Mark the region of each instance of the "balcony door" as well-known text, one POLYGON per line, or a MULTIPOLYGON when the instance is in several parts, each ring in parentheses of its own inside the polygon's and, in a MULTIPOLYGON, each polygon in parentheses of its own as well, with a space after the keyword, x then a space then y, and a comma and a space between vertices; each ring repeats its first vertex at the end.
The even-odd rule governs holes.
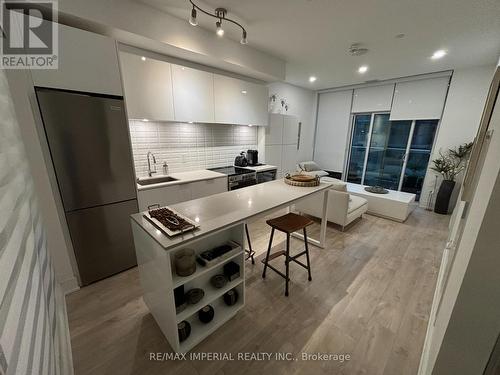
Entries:
POLYGON ((438 120, 415 120, 389 121, 389 113, 373 113, 354 115, 349 162, 347 170, 347 181, 360 184, 374 186, 381 186, 388 189, 415 193, 418 200, 421 191, 429 160, 437 126, 438 120))

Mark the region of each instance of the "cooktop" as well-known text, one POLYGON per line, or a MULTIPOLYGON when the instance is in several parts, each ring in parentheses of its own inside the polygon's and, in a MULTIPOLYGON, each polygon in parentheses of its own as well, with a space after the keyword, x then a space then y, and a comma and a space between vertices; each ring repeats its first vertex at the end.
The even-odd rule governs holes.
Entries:
POLYGON ((239 167, 229 166, 224 166, 226 167, 211 168, 207 169, 216 172, 225 174, 229 176, 249 173, 253 173, 255 171, 248 169, 239 167))

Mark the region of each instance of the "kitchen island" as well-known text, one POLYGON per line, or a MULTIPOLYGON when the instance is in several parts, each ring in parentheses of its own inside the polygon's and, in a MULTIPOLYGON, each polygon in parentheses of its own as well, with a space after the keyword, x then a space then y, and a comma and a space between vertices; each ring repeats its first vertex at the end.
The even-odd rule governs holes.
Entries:
POLYGON ((173 349, 177 352, 187 352, 236 314, 245 304, 244 261, 244 225, 246 221, 272 211, 291 206, 296 202, 314 194, 324 193, 324 208, 319 241, 310 240, 311 243, 324 246, 326 227, 326 209, 330 184, 324 182, 315 187, 296 187, 285 184, 282 179, 172 205, 172 209, 200 225, 196 230, 172 237, 167 236, 144 217, 142 213, 132 215, 132 226, 141 282, 144 292, 144 300, 173 349), (235 244, 229 255, 204 267, 196 263, 196 271, 189 276, 181 277, 176 274, 174 264, 174 257, 177 252, 186 248, 193 249, 196 254, 227 243, 235 244), (206 294, 197 304, 189 305, 183 310, 176 312, 174 290, 179 287, 183 287, 185 292, 194 288, 202 288, 206 294), (223 266, 229 262, 234 262, 239 266, 240 275, 220 288, 213 287, 209 281, 212 276, 223 273, 223 266), (208 323, 201 323, 198 319, 198 310, 210 304, 215 310, 214 318, 208 323), (187 339, 180 342, 177 327, 180 322, 188 322, 191 328, 191 333, 187 339), (237 291, 238 301, 230 307, 224 303, 222 296, 230 290, 237 291))

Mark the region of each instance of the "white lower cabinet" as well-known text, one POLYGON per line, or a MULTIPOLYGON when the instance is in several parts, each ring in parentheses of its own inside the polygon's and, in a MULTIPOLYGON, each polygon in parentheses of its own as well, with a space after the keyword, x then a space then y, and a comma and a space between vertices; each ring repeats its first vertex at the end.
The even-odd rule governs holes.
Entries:
POLYGON ((178 203, 211 195, 227 191, 227 177, 224 177, 179 184, 143 190, 138 190, 138 202, 140 211, 146 211, 150 205, 157 204, 161 206, 172 205, 178 203))

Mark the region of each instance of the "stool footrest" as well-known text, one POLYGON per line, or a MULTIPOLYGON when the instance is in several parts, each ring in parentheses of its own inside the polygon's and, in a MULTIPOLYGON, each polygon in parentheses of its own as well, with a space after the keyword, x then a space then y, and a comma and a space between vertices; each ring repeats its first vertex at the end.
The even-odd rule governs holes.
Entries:
MULTIPOLYGON (((273 266, 269 264, 266 266, 272 270, 277 273, 286 280, 287 280, 287 279, 286 275, 277 269, 273 266)), ((290 280, 289 277, 288 280, 290 280)))
MULTIPOLYGON (((268 259, 269 261, 281 256, 284 256, 286 252, 283 249, 282 251, 278 251, 274 253, 270 254, 268 259)), ((263 264, 265 259, 264 257, 263 264)))

